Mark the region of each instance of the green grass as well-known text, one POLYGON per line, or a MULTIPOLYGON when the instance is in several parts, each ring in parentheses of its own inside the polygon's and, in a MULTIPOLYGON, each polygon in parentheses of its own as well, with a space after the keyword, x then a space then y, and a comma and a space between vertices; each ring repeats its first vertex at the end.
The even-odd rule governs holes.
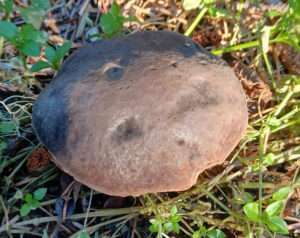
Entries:
MULTIPOLYGON (((0 57, 12 70, 0 72, 1 79, 8 85, 15 85, 23 94, 9 97, 0 102, 0 216, 1 220, 0 237, 21 237, 22 233, 30 237, 49 237, 57 228, 67 237, 150 237, 186 237, 199 238, 248 237, 296 237, 296 233, 289 225, 294 223, 300 217, 296 212, 296 205, 300 198, 296 192, 300 186, 299 168, 300 147, 300 76, 290 72, 282 64, 278 69, 278 60, 270 53, 276 44, 284 44, 292 47, 295 51, 299 50, 300 3, 296 0, 288 0, 289 8, 284 12, 270 12, 255 22, 255 29, 247 29, 241 22, 245 1, 240 1, 240 6, 235 9, 231 7, 236 1, 221 5, 213 1, 184 1, 184 6, 192 17, 182 33, 188 36, 197 35, 208 21, 218 21, 222 20, 232 34, 218 45, 213 45, 212 53, 226 58, 229 54, 239 62, 245 62, 249 68, 266 73, 262 79, 272 94, 271 100, 265 106, 261 102, 261 97, 247 98, 257 104, 257 110, 251 113, 247 133, 232 153, 223 167, 217 168, 218 172, 208 171, 201 176, 198 183, 190 190, 178 193, 151 194, 128 200, 126 206, 119 208, 105 208, 101 202, 110 199, 74 182, 60 190, 61 172, 51 164, 42 171, 31 173, 25 167, 31 153, 41 145, 32 135, 31 122, 31 108, 36 96, 32 92, 34 87, 42 88, 36 73, 48 67, 58 70, 65 56, 71 48, 71 43, 67 41, 61 45, 51 45, 42 24, 51 6, 48 1, 37 1, 27 6, 16 6, 11 0, 0 1, 1 18, 0 23, 0 57), (17 11, 25 22, 21 25, 14 23, 13 13, 17 11), (8 45, 15 49, 14 55, 7 52, 8 45), (22 145, 18 147, 16 141, 22 145)), ((123 28, 125 23, 135 18, 123 17, 120 7, 114 4, 110 10, 93 24, 104 32, 98 38, 111 38, 131 30, 123 28)), ((145 25, 149 26, 146 18, 145 25)))

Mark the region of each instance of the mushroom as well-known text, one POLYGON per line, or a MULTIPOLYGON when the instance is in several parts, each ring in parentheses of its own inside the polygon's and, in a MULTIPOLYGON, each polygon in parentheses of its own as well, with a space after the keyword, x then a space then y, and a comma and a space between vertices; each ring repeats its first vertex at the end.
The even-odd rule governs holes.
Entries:
POLYGON ((39 96, 33 108, 33 126, 39 139, 49 150, 54 158, 54 162, 63 170, 82 183, 98 191, 114 196, 137 196, 145 193, 186 190, 195 184, 200 173, 209 168, 222 163, 238 143, 246 129, 248 116, 245 97, 240 84, 230 67, 221 60, 211 55, 188 38, 177 33, 165 31, 150 32, 139 32, 123 37, 91 43, 78 50, 65 62, 55 78, 39 96))

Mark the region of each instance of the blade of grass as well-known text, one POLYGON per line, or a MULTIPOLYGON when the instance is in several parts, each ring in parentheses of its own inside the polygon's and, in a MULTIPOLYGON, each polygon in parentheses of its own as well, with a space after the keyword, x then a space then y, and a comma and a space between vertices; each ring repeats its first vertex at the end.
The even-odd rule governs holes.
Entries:
POLYGON ((205 7, 203 7, 193 22, 190 26, 186 31, 184 34, 186 36, 190 36, 193 32, 206 13, 209 10, 205 7))

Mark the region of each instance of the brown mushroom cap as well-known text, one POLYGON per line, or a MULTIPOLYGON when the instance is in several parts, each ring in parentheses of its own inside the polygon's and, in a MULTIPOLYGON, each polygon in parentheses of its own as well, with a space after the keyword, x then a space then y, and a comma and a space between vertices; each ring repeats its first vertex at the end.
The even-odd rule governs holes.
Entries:
POLYGON ((140 32, 121 38, 105 40, 87 45, 76 52, 67 60, 56 77, 39 97, 33 108, 33 125, 40 140, 52 152, 56 164, 79 181, 103 193, 120 196, 137 195, 153 192, 178 191, 187 189, 194 185, 199 174, 206 169, 223 162, 239 141, 247 126, 247 110, 245 98, 239 82, 231 69, 220 60, 214 57, 195 44, 188 38, 173 32, 159 31, 161 32, 140 32))

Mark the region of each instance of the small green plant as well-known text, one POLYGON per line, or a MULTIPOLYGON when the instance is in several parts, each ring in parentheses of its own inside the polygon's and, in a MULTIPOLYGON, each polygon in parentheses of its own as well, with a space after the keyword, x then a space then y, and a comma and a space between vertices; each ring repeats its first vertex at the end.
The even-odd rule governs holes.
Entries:
POLYGON ((43 32, 40 31, 36 29, 31 25, 30 24, 26 24, 22 26, 19 28, 14 24, 8 21, 0 21, 0 36, 2 36, 3 37, 18 49, 19 52, 24 56, 39 56, 42 45, 46 43, 47 39, 47 35, 43 32))
POLYGON ((33 194, 29 193, 25 195, 24 200, 24 202, 20 209, 20 214, 21 216, 25 216, 29 214, 31 211, 37 209, 39 206, 40 208, 40 202, 45 196, 47 192, 47 188, 40 188, 36 190, 35 190, 33 194))
POLYGON ((195 231, 192 236, 192 238, 226 238, 226 236, 221 230, 217 229, 207 229, 205 226, 201 226, 199 230, 195 231))
POLYGON ((54 48, 51 46, 47 46, 45 50, 45 55, 46 61, 42 60, 39 61, 32 66, 31 70, 32 72, 36 72, 46 68, 52 68, 56 70, 58 70, 62 62, 64 57, 69 51, 71 47, 71 42, 67 41, 61 46, 56 47, 58 48, 54 48))
POLYGON ((290 187, 283 187, 273 194, 268 204, 262 213, 260 211, 260 206, 259 202, 249 202, 244 205, 243 210, 247 218, 251 221, 256 223, 260 223, 265 225, 273 232, 283 234, 289 234, 286 222, 280 217, 280 215, 284 208, 285 201, 290 193, 292 191, 290 187))
MULTIPOLYGON (((46 43, 47 39, 47 34, 39 30, 45 15, 46 11, 50 6, 49 1, 47 0, 36 0, 31 2, 33 3, 26 8, 24 7, 18 8, 23 18, 26 23, 20 27, 18 27, 13 23, 8 20, 9 19, 0 21, 0 36, 14 45, 19 52, 24 56, 39 56, 42 45, 46 43)), ((0 4, 0 10, 4 12, 8 16, 12 12, 13 6, 13 1, 6 0, 0 4)))
POLYGON ((299 38, 300 34, 300 2, 297 0, 290 0, 288 1, 289 7, 287 13, 281 18, 277 25, 274 26, 272 30, 272 34, 274 37, 274 41, 283 42, 281 43, 286 43, 294 47, 295 49, 300 50, 300 42, 299 38))
MULTIPOLYGON (((40 56, 42 50, 45 46, 45 56, 46 60, 40 60, 35 64, 31 67, 32 72, 36 72, 45 68, 53 68, 54 70, 58 70, 61 64, 64 57, 69 51, 71 47, 71 43, 67 41, 61 46, 56 47, 47 46, 48 36, 46 32, 40 30, 43 21, 50 4, 48 0, 37 0, 35 1, 31 1, 31 5, 24 7, 18 9, 25 22, 25 24, 19 27, 8 19, 0 21, 0 37, 2 37, 16 48, 18 51, 25 70, 27 69, 27 64, 26 59, 31 56, 35 57, 40 56)), ((10 1, 4 1, 0 7, 0 11, 1 9, 9 15, 11 10, 12 6, 10 1)))
POLYGON ((13 10, 13 0, 3 0, 5 1, 0 1, 0 12, 4 12, 5 13, 5 17, 3 18, 8 18, 10 14, 13 10))
MULTIPOLYGON (((300 1, 296 0, 288 0, 288 9, 285 13, 275 14, 276 17, 281 16, 272 26, 267 26, 263 24, 260 31, 260 40, 250 41, 243 43, 226 47, 221 49, 213 50, 212 53, 218 55, 228 52, 232 52, 247 49, 249 48, 261 46, 263 52, 263 56, 266 57, 266 53, 269 49, 269 45, 276 43, 282 43, 287 44, 300 51, 300 5, 300 1)), ((270 68, 268 73, 270 74, 270 68)))
POLYGON ((45 17, 48 9, 50 8, 50 5, 49 0, 32 0, 30 5, 26 7, 23 7, 19 8, 20 13, 24 20, 27 24, 31 24, 33 26, 37 29, 41 29, 40 28, 45 17))
POLYGON ((151 226, 150 224, 149 230, 153 233, 157 233, 157 237, 160 238, 171 232, 173 232, 177 234, 180 232, 180 227, 179 222, 181 221, 181 217, 178 213, 177 207, 175 206, 171 209, 170 213, 165 216, 158 216, 150 220, 151 226))
POLYGON ((124 23, 133 19, 129 17, 127 18, 123 16, 121 10, 120 6, 115 3, 113 3, 110 9, 107 13, 103 14, 100 20, 100 26, 104 34, 102 35, 106 38, 111 38, 121 33, 124 23))

